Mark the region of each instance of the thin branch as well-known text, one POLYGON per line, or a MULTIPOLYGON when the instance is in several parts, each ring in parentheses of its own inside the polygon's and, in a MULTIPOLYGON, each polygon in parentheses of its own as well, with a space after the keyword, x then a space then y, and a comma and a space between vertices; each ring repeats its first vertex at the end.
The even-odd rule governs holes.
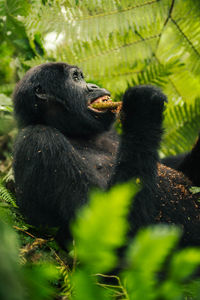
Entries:
POLYGON ((197 55, 200 59, 200 54, 189 39, 182 30, 175 20, 171 17, 171 20, 177 28, 179 32, 183 35, 184 39, 186 40, 193 50, 197 55))
POLYGON ((164 23, 162 31, 163 31, 168 22, 172 15, 173 10, 175 2, 175 0, 172 0, 171 4, 167 18, 164 23))
POLYGON ((17 226, 13 226, 13 228, 26 234, 27 235, 28 235, 34 239, 38 239, 36 237, 27 231, 17 226))
POLYGON ((160 33, 160 36, 157 42, 157 45, 156 46, 154 55, 156 55, 157 50, 159 46, 161 38, 166 26, 167 26, 168 22, 171 17, 173 10, 175 2, 175 0, 172 0, 169 10, 167 17, 163 25, 162 29, 160 33))
MULTIPOLYGON (((175 0, 172 0, 171 5, 169 10, 168 15, 165 21, 162 29, 159 35, 158 34, 158 39, 156 47, 156 49, 154 52, 152 48, 151 47, 152 55, 156 60, 158 63, 158 64, 162 65, 162 64, 156 55, 156 52, 158 48, 162 34, 165 28, 168 23, 168 22, 171 17, 174 6, 175 0)), ((172 80, 169 75, 168 78, 172 86, 179 97, 183 97, 177 89, 172 80)), ((136 32, 136 33, 141 39, 141 41, 145 41, 145 40, 139 32, 136 32)), ((142 70, 139 72, 141 73, 145 72, 145 70, 147 67, 147 66, 142 70)))

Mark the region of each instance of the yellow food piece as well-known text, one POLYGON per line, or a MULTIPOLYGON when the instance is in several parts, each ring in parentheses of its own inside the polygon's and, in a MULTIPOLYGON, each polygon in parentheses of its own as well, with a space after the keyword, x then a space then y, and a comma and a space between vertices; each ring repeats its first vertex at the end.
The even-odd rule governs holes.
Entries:
POLYGON ((108 109, 112 110, 113 109, 117 109, 120 105, 121 107, 122 102, 117 102, 107 101, 105 102, 99 102, 95 103, 95 102, 91 104, 92 107, 96 109, 105 110, 103 109, 108 109))

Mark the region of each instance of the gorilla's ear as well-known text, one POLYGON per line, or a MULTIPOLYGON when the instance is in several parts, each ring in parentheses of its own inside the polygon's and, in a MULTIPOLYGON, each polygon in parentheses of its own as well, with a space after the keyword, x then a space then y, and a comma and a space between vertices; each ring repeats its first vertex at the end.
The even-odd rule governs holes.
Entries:
POLYGON ((40 85, 39 85, 35 87, 35 95, 40 99, 43 101, 47 101, 58 102, 62 104, 63 105, 64 105, 63 101, 58 97, 53 95, 48 94, 44 91, 40 85))

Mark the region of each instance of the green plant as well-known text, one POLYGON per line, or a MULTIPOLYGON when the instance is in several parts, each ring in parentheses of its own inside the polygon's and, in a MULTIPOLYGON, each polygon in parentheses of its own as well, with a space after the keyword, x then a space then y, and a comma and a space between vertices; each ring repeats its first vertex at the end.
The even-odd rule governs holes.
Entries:
POLYGON ((16 234, 6 225, 0 220, 0 279, 0 298, 3 300, 25 300, 29 299, 33 300, 46 299, 50 299, 54 293, 54 290, 50 284, 54 280, 58 277, 58 273, 56 269, 53 265, 48 265, 44 263, 39 265, 20 265, 19 260, 19 245, 16 234))

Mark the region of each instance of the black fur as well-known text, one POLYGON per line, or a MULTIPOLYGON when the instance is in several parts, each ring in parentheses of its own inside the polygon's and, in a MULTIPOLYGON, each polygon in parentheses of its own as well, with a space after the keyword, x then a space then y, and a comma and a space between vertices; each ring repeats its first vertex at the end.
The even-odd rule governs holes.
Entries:
POLYGON ((185 153, 175 156, 171 156, 166 158, 162 160, 162 163, 177 170, 182 172, 192 181, 193 185, 198 186, 200 186, 200 134, 191 152, 187 153, 185 153))
POLYGON ((163 164, 167 166, 176 170, 178 170, 179 166, 182 162, 184 159, 186 155, 186 153, 181 153, 183 154, 173 155, 165 157, 161 160, 162 164, 163 164))
MULTIPOLYGON (((105 190, 119 182, 124 182, 134 177, 139 177, 144 187, 137 195, 129 215, 131 235, 135 233, 140 226, 162 222, 180 224, 184 230, 182 244, 200 245, 200 224, 198 195, 190 194, 189 189, 192 184, 183 174, 159 164, 158 151, 162 133, 162 124, 164 104, 166 97, 160 90, 152 86, 138 86, 128 89, 124 95, 121 115, 123 134, 119 137, 113 128, 115 113, 110 111, 102 112, 97 112, 88 108, 88 104, 91 100, 103 95, 109 95, 108 91, 92 84, 87 84, 84 80, 81 72, 77 67, 62 63, 47 63, 31 69, 19 83, 16 88, 13 97, 16 117, 19 123, 20 131, 15 144, 14 153, 14 171, 16 184, 17 200, 21 210, 31 224, 40 225, 58 226, 61 234, 65 233, 78 208, 88 201, 88 190, 95 185, 105 190)), ((186 170, 182 170, 187 174, 186 170)))

